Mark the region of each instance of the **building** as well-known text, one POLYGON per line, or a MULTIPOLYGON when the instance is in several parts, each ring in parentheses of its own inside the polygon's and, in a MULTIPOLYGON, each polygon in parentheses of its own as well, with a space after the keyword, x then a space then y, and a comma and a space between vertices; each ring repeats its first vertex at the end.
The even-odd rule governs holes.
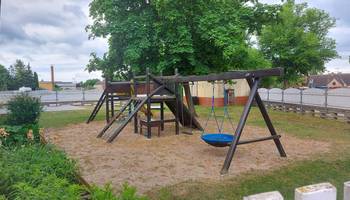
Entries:
POLYGON ((308 79, 308 83, 307 85, 311 88, 339 88, 350 87, 350 73, 329 73, 331 74, 319 75, 311 75, 308 79))
POLYGON ((39 83, 39 87, 40 89, 44 89, 52 91, 53 89, 53 85, 51 81, 40 81, 39 83))
MULTIPOLYGON (((59 88, 63 90, 73 90, 77 88, 75 83, 71 82, 56 81, 54 85, 59 88)), ((40 81, 39 84, 39 88, 49 90, 51 91, 54 90, 53 85, 51 81, 40 81)))
POLYGON ((76 85, 76 83, 70 82, 56 81, 55 84, 57 87, 63 90, 73 90, 77 88, 76 85))
MULTIPOLYGON (((207 106, 211 106, 212 102, 212 95, 214 95, 214 106, 224 106, 224 87, 222 82, 216 82, 214 85, 214 94, 213 91, 213 84, 208 82, 202 82, 197 82, 190 86, 191 92, 193 96, 197 99, 197 104, 207 106)), ((238 105, 242 105, 246 103, 249 95, 250 89, 245 79, 234 80, 233 84, 226 84, 225 87, 228 97, 228 104, 233 105, 233 104, 238 105)))

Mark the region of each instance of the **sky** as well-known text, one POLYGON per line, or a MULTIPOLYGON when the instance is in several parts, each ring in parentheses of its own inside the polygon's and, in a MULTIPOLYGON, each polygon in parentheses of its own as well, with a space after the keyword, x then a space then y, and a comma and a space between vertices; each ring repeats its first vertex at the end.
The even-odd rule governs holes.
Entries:
MULTIPOLYGON (((106 39, 101 39, 89 40, 85 27, 92 22, 89 16, 89 9, 88 7, 90 0, 2 0, 0 28, 0 64, 4 65, 8 67, 15 62, 16 59, 20 59, 32 66, 33 71, 37 71, 40 80, 50 80, 50 65, 55 65, 55 79, 58 81, 73 81, 77 82, 92 78, 101 78, 101 72, 88 73, 85 68, 89 60, 89 56, 91 52, 95 52, 100 55, 107 51, 107 43, 106 39)), ((335 72, 350 72, 349 56, 350 56, 350 11, 350 0, 308 0, 309 7, 316 7, 325 10, 337 19, 337 26, 330 30, 329 35, 337 40, 337 50, 341 58, 333 60, 326 65, 328 71, 335 72)), ((262 2, 271 3, 279 3, 279 0, 262 0, 262 2)), ((295 1, 299 3, 306 1, 299 0, 295 1)))

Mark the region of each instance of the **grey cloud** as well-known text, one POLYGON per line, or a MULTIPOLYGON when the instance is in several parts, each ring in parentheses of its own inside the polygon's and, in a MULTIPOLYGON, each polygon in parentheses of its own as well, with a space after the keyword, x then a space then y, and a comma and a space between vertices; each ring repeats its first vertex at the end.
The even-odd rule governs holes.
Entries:
MULTIPOLYGON (((50 76, 49 67, 53 63, 57 68, 57 77, 62 80, 67 80, 71 81, 73 75, 82 72, 82 79, 89 77, 88 73, 83 70, 88 62, 90 53, 95 51, 100 55, 106 51, 106 41, 100 39, 93 41, 88 41, 88 33, 85 32, 85 27, 89 22, 88 14, 86 9, 88 5, 89 1, 83 0, 34 0, 30 1, 22 0, 2 0, 2 11, 0 33, 0 63, 8 66, 15 62, 16 59, 22 59, 26 62, 30 62, 33 69, 39 73, 39 76, 45 79, 50 76)), ((95 73, 91 76, 96 77, 100 73, 95 73)), ((79 79, 79 77, 74 78, 79 79)))
MULTIPOLYGON (((92 77, 97 77, 101 73, 95 73, 90 76, 84 69, 88 62, 90 53, 95 52, 100 55, 107 51, 107 43, 105 39, 88 40, 88 33, 85 32, 85 27, 89 22, 87 10, 88 4, 91 0, 2 0, 2 11, 0 33, 0 63, 8 66, 14 62, 18 58, 22 59, 26 62, 30 62, 33 69, 38 71, 41 78, 48 79, 50 74, 49 67, 53 63, 56 67, 56 73, 58 80, 64 80, 71 81, 73 76, 77 80, 92 77)), ((325 10, 338 19, 337 27, 331 31, 330 35, 337 40, 339 53, 345 57, 350 51, 350 38, 348 37, 350 30, 350 15, 348 12, 350 1, 346 0, 327 1, 325 0, 308 0, 309 5, 320 8, 325 10)), ((334 69, 338 66, 348 69, 343 59, 338 59, 329 64, 330 69, 334 69)), ((268 2, 278 3, 281 0, 264 0, 268 2)))

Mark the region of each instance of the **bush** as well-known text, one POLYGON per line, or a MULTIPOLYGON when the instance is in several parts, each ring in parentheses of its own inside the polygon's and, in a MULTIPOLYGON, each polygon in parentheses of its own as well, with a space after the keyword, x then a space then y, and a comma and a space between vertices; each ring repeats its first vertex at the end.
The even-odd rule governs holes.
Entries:
POLYGON ((73 160, 67 158, 65 154, 61 151, 57 150, 51 146, 33 145, 23 147, 15 148, 11 150, 0 149, 0 194, 9 195, 14 192, 13 186, 19 183, 27 183, 33 187, 38 187, 48 176, 53 175, 70 183, 77 183, 76 176, 77 169, 76 164, 73 160))
POLYGON ((93 186, 89 191, 91 196, 91 200, 147 200, 147 198, 142 196, 138 196, 136 193, 136 188, 134 187, 129 186, 126 182, 123 186, 122 190, 118 196, 114 196, 113 193, 112 188, 110 184, 105 185, 104 188, 100 188, 96 186, 93 186))
POLYGON ((54 175, 50 175, 42 179, 43 180, 38 184, 34 184, 25 182, 21 182, 17 183, 13 186, 14 190, 13 195, 15 199, 28 200, 33 200, 31 199, 40 200, 44 200, 53 199, 57 200, 61 199, 68 200, 77 200, 81 199, 81 197, 83 190, 81 186, 76 184, 71 184, 65 179, 60 179, 54 175))
POLYGON ((91 200, 117 200, 115 195, 114 195, 110 184, 106 184, 103 189, 95 185, 90 188, 89 191, 91 200))
POLYGON ((39 118, 43 108, 41 105, 40 99, 35 97, 31 97, 27 94, 26 93, 22 93, 22 94, 16 96, 8 102, 8 106, 7 107, 8 111, 7 120, 7 124, 12 125, 34 124, 38 123, 39 118))
POLYGON ((25 146, 15 146, 15 148, 0 148, 0 200, 13 199, 36 199, 40 200, 53 199, 81 199, 83 193, 87 191, 90 193, 90 199, 95 200, 145 200, 148 198, 137 196, 135 188, 124 184, 121 192, 116 196, 113 194, 111 186, 109 184, 102 188, 95 186, 89 189, 80 186, 76 177, 77 171, 76 163, 72 160, 67 158, 64 152, 58 150, 52 146, 48 145, 42 145, 34 144, 25 146))
POLYGON ((40 141, 40 130, 38 125, 37 124, 35 125, 14 126, 0 126, 0 146, 10 147, 15 146, 28 144, 39 143, 40 141))

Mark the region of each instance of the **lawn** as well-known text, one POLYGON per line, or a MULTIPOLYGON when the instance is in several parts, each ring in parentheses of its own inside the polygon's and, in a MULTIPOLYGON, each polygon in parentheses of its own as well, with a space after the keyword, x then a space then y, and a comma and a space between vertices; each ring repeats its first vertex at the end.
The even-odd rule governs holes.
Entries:
MULTIPOLYGON (((350 180, 350 156, 348 144, 350 143, 350 125, 346 123, 332 120, 323 119, 306 115, 269 110, 270 115, 278 132, 304 139, 311 139, 331 142, 333 147, 331 152, 309 161, 297 162, 273 171, 259 172, 252 172, 248 174, 241 175, 233 179, 226 179, 221 182, 187 182, 171 186, 165 186, 164 188, 151 191, 147 193, 152 199, 241 199, 245 195, 275 190, 279 190, 287 199, 293 199, 294 188, 305 185, 327 181, 337 186, 338 190, 338 195, 342 198, 342 182, 350 180)), ((70 111, 43 113, 40 123, 43 127, 50 127, 55 128, 62 127, 69 124, 84 122, 87 118, 90 112, 89 110, 81 110, 79 111, 70 111)), ((264 123, 257 108, 253 108, 247 122, 248 125, 263 127, 264 123)), ((235 122, 237 122, 243 107, 236 107, 230 107, 230 113, 235 122)), ((198 114, 203 117, 209 113, 209 108, 197 107, 198 114)), ((103 120, 101 113, 96 120, 103 120)), ((222 109, 218 109, 219 116, 222 109)))
MULTIPOLYGON (((92 108, 92 107, 86 107, 86 109, 80 110, 71 111, 51 112, 43 112, 39 122, 40 126, 46 128, 58 128, 63 127, 69 124, 73 124, 86 122, 91 112, 92 108)), ((99 112, 95 119, 96 120, 102 120, 104 119, 103 112, 99 112)), ((100 109, 103 110, 103 108, 100 109)))

